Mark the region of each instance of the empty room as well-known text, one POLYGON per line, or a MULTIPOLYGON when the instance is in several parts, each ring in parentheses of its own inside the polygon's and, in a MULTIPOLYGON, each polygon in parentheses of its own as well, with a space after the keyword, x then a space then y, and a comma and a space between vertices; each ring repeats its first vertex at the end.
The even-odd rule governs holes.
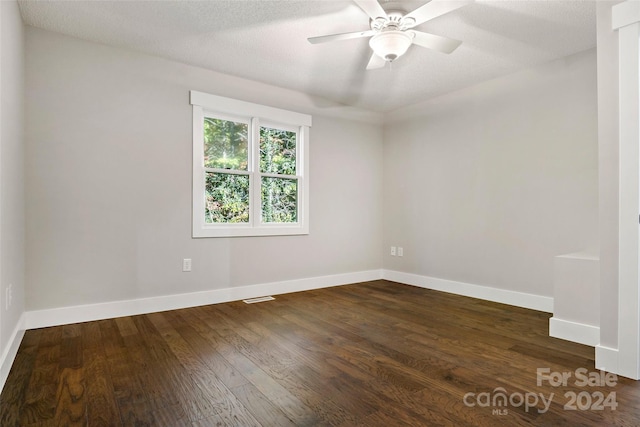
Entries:
POLYGON ((640 425, 640 1, 576 0, 348 0, 70 1, 2 0, 0 6, 0 426, 387 426, 640 425))

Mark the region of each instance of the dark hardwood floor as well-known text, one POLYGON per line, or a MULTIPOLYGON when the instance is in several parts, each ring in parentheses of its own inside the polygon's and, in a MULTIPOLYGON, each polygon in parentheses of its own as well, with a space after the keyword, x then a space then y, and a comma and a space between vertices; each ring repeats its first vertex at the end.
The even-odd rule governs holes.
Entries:
POLYGON ((602 377, 594 368, 594 349, 548 337, 549 314, 382 281, 377 281, 279 296, 273 301, 249 305, 238 302, 27 331, 0 399, 0 426, 330 426, 471 426, 558 425, 640 426, 640 383, 622 378, 602 377), (584 375, 592 385, 582 385, 584 375), (563 385, 558 379, 569 376, 563 385))

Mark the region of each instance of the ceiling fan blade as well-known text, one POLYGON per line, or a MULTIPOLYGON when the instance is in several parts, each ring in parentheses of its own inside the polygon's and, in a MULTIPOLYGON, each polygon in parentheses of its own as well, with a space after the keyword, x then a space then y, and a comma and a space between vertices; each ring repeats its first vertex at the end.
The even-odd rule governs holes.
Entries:
POLYGON ((365 11, 370 18, 375 21, 378 17, 387 18, 387 14, 378 1, 374 0, 352 0, 364 11, 365 11))
POLYGON ((416 9, 405 16, 405 21, 408 17, 416 21, 411 27, 419 25, 427 21, 458 9, 466 5, 474 2, 474 0, 431 0, 430 2, 416 9))
POLYGON ((344 40, 372 36, 376 34, 376 32, 372 30, 366 30, 368 31, 354 32, 337 34, 321 36, 311 37, 307 39, 310 43, 315 44, 344 40))
POLYGON ((383 68, 386 64, 386 61, 375 53, 373 53, 366 68, 367 70, 383 68))
POLYGON ((412 31, 414 33, 413 44, 448 54, 454 51, 462 43, 461 41, 418 31, 412 31))

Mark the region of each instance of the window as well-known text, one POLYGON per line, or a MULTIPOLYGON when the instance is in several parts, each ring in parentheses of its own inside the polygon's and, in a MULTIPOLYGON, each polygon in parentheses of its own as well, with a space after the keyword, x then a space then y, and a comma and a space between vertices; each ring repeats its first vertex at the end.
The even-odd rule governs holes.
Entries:
POLYGON ((308 135, 312 117, 307 115, 193 91, 191 91, 191 103, 193 107, 193 237, 221 237, 308 234, 309 185, 308 180, 308 135))

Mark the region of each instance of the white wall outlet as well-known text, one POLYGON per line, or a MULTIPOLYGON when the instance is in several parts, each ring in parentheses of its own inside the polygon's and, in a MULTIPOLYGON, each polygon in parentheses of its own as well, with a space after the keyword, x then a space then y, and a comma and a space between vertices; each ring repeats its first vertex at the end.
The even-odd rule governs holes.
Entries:
POLYGON ((183 259, 183 263, 182 270, 184 272, 190 272, 192 269, 192 260, 190 259, 183 259))
POLYGON ((391 256, 396 256, 396 248, 395 246, 391 246, 390 253, 391 256))
POLYGON ((6 310, 9 310, 12 304, 12 284, 11 284, 6 288, 5 303, 6 310))
POLYGON ((397 256, 402 257, 403 255, 403 247, 398 247, 397 250, 397 256))

